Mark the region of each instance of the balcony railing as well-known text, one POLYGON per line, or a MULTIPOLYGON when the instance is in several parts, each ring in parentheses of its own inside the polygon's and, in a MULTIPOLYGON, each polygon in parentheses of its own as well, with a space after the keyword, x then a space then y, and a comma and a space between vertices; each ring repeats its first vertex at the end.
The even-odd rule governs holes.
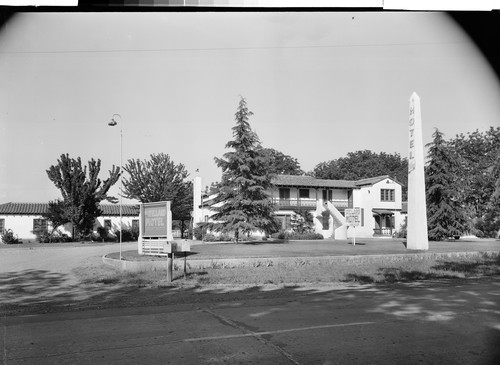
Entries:
MULTIPOLYGON (((284 209, 298 209, 303 208, 312 209, 316 208, 317 201, 314 199, 284 199, 274 198, 273 203, 277 204, 279 208, 284 209)), ((347 199, 345 200, 331 200, 331 203, 337 208, 346 208, 350 207, 350 203, 347 199)))
POLYGON ((393 230, 393 228, 389 228, 383 227, 385 228, 374 228, 374 236, 392 236, 393 230))

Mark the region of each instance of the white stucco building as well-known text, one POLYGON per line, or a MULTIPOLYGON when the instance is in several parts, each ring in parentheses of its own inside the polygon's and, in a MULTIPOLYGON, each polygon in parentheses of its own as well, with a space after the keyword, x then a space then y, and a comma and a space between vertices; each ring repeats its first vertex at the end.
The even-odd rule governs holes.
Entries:
MULTIPOLYGON (((36 230, 50 230, 52 229, 46 219, 43 218, 42 214, 46 213, 48 208, 48 203, 25 203, 12 202, 8 203, 0 204, 0 235, 7 229, 11 229, 20 239, 28 241, 37 239, 33 231, 36 230)), ((107 227, 110 232, 119 230, 120 224, 120 206, 117 204, 102 204, 100 207, 103 213, 94 223, 94 232, 99 227, 107 227)), ((139 205, 122 205, 122 229, 139 230, 139 205)), ((60 232, 71 236, 72 230, 71 224, 67 224, 58 228, 60 232)))
MULTIPOLYGON (((388 175, 359 180, 336 180, 318 179, 309 176, 279 175, 273 181, 275 187, 270 193, 273 200, 278 208, 276 215, 281 221, 283 230, 290 229, 291 216, 297 210, 307 210, 313 214, 315 232, 322 234, 325 238, 344 239, 353 236, 352 227, 346 227, 345 208, 359 207, 361 211, 361 224, 356 229, 355 233, 356 237, 391 237, 394 232, 399 230, 404 220, 404 216, 402 200, 402 185, 388 175)), ((201 191, 195 189, 195 200, 198 193, 200 197, 196 201, 201 201, 201 204, 195 204, 193 215, 195 224, 209 220, 213 212, 210 208, 213 202, 214 196, 201 198, 201 191)))

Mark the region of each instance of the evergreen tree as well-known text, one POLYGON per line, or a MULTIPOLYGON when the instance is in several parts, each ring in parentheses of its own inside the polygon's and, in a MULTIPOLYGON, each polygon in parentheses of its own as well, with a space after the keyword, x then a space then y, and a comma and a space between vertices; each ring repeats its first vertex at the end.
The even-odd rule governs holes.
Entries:
POLYGON ((213 207, 215 213, 212 217, 213 221, 205 225, 209 229, 216 232, 227 233, 233 232, 238 243, 240 233, 247 234, 254 230, 261 230, 268 234, 278 231, 278 223, 274 216, 275 208, 267 192, 272 187, 271 180, 272 176, 269 172, 269 163, 267 155, 263 150, 257 134, 251 128, 248 119, 253 113, 248 110, 246 101, 242 96, 235 116, 236 124, 232 129, 234 140, 227 142, 226 147, 234 150, 224 154, 222 158, 215 158, 216 165, 222 169, 222 178, 219 184, 219 194, 216 201, 221 204, 213 207))
POLYGON ((73 238, 79 238, 92 232, 95 219, 103 213, 99 207, 99 203, 104 200, 112 202, 116 202, 116 198, 106 195, 109 190, 116 182, 120 175, 120 168, 113 166, 108 179, 102 181, 97 177, 100 171, 101 161, 92 159, 88 162, 88 177, 87 174, 87 167, 82 167, 80 156, 76 159, 70 158, 68 154, 63 154, 56 165, 50 166, 49 170, 46 170, 49 178, 61 192, 63 198, 65 215, 68 221, 72 223, 74 229, 73 238))
POLYGON ((467 219, 463 202, 464 194, 464 179, 460 177, 461 164, 456 155, 447 143, 443 140, 443 134, 437 128, 433 134, 433 141, 426 146, 429 147, 428 156, 429 161, 425 169, 426 191, 428 226, 428 236, 430 240, 441 240, 450 237, 462 235, 467 229, 467 219))

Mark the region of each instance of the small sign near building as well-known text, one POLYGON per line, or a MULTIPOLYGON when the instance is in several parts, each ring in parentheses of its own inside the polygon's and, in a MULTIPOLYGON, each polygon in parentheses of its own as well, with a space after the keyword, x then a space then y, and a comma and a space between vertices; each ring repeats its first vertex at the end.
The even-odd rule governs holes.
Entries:
POLYGON ((347 225, 357 227, 355 226, 360 226, 361 222, 361 209, 359 208, 352 208, 350 209, 345 209, 345 213, 346 221, 347 225))
POLYGON ((346 224, 349 226, 353 226, 353 233, 354 231, 353 238, 353 246, 355 246, 355 235, 356 237, 355 231, 356 233, 355 227, 360 226, 361 222, 361 208, 357 207, 356 208, 346 209, 345 208, 345 212, 346 224))

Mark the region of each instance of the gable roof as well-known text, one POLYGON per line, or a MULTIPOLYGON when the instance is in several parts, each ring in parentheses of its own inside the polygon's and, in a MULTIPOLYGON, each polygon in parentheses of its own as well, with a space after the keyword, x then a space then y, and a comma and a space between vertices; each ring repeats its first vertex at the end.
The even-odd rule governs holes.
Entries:
POLYGON ((359 186, 369 185, 373 185, 383 180, 388 179, 389 179, 400 185, 402 185, 400 182, 388 175, 381 175, 383 176, 379 176, 370 178, 363 179, 356 181, 356 185, 359 186))
MULTIPOLYGON (((0 215, 41 215, 47 212, 48 208, 48 203, 39 203, 17 202, 10 202, 8 203, 0 204, 0 215)), ((119 204, 100 204, 100 207, 103 213, 102 216, 120 216, 120 208, 119 204)), ((139 205, 123 204, 122 207, 122 216, 139 216, 139 205)))
POLYGON ((309 176, 285 175, 278 175, 272 179, 272 183, 277 186, 303 187, 326 188, 357 188, 356 181, 350 180, 337 180, 319 179, 309 176))
POLYGON ((309 176, 285 175, 277 175, 272 181, 273 184, 277 186, 303 187, 326 188, 358 188, 362 186, 375 184, 385 179, 389 179, 401 185, 398 181, 388 175, 385 175, 357 180, 341 180, 319 179, 309 176))

